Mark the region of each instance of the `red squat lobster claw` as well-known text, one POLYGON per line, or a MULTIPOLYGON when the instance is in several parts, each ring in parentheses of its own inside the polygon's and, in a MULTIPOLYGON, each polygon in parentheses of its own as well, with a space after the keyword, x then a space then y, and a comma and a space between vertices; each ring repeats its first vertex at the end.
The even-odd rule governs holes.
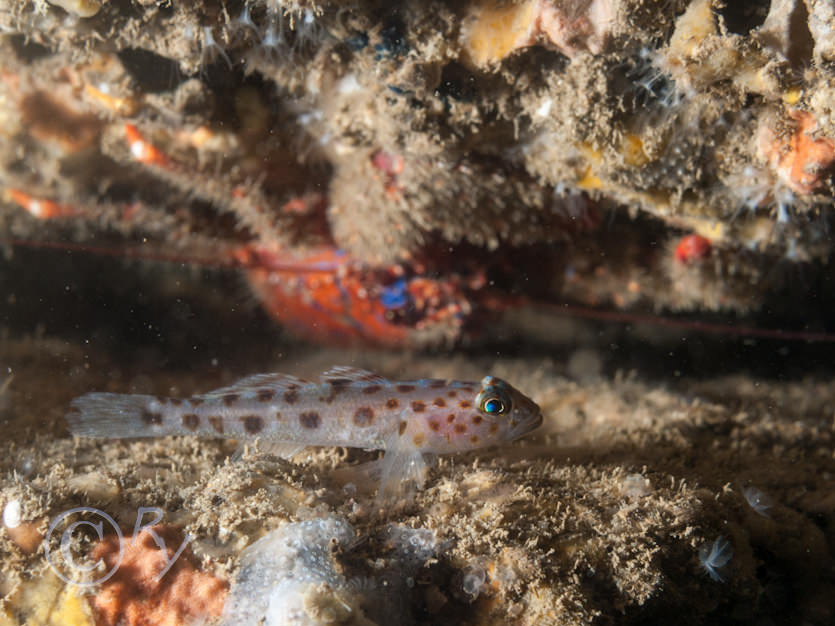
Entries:
POLYGON ((466 282, 456 276, 446 276, 443 280, 410 274, 409 270, 399 265, 371 268, 357 261, 347 254, 334 248, 321 248, 306 255, 300 256, 250 246, 236 249, 233 256, 244 267, 251 286, 267 311, 302 337, 322 343, 335 344, 362 344, 383 347, 418 347, 457 339, 473 308, 467 292, 481 287, 478 281, 466 282))

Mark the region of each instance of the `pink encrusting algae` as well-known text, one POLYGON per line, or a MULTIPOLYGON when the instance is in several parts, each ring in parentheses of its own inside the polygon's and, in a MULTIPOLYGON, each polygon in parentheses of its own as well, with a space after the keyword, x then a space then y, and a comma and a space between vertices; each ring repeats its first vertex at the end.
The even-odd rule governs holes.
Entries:
POLYGON ((530 0, 514 3, 502 3, 489 0, 473 4, 464 20, 462 41, 465 60, 476 66, 488 66, 500 61, 515 51, 541 43, 548 45, 571 57, 582 51, 602 52, 608 40, 614 21, 614 11, 611 0, 592 0, 588 2, 556 2, 552 0, 530 0))
POLYGON ((105 536, 90 553, 94 561, 101 559, 109 568, 121 560, 113 576, 102 584, 100 590, 91 600, 99 626, 111 625, 142 626, 194 623, 201 623, 207 618, 220 616, 227 594, 228 583, 195 567, 191 553, 175 554, 172 548, 161 549, 157 541, 161 537, 166 546, 177 546, 183 543, 182 532, 174 526, 162 525, 145 530, 134 537, 105 536))
POLYGON ((818 124, 813 115, 805 111, 791 109, 788 113, 794 127, 788 135, 778 133, 768 124, 761 126, 758 137, 758 148, 760 156, 768 162, 784 184, 797 194, 805 195, 818 191, 824 186, 826 174, 832 171, 835 160, 835 145, 831 139, 818 134, 818 124))

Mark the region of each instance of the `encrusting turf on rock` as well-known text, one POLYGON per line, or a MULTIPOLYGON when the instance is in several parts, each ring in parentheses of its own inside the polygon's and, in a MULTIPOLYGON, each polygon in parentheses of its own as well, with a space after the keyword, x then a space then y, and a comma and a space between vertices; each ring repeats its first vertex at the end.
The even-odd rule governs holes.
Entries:
MULTIPOLYGON (((105 235, 124 247, 142 237, 199 259, 220 238, 257 254, 302 255, 325 248, 349 253, 353 260, 387 271, 394 268, 455 282, 448 260, 479 250, 517 250, 547 244, 568 254, 548 261, 552 275, 568 274, 584 287, 570 294, 594 305, 738 311, 759 310, 790 280, 748 280, 743 298, 722 295, 727 265, 746 265, 754 277, 779 263, 822 272, 832 246, 820 234, 831 227, 833 143, 830 15, 823 2, 760 2, 745 9, 708 0, 657 0, 406 2, 400 4, 215 0, 204 3, 143 3, 130 12, 115 2, 51 4, 29 0, 0 9, 0 48, 6 68, 0 83, 0 179, 3 229, 10 236, 37 239, 63 238, 82 243, 105 235), (700 286, 683 299, 668 296, 678 277, 667 272, 668 258, 647 242, 650 231, 665 241, 694 233, 707 239, 727 263, 697 268, 700 286), (626 261, 639 299, 609 289, 598 273, 618 271, 601 259, 616 258, 624 244, 641 252, 626 261), (607 242, 601 211, 617 216, 619 237, 607 242), (18 146, 22 146, 33 167, 23 167, 18 146), (321 198, 304 206, 311 192, 321 198)), ((405 340, 406 345, 437 344, 465 333, 427 315, 423 325, 440 329, 405 340)), ((553 300, 566 296, 557 285, 531 287, 529 295, 553 300)), ((298 320, 255 289, 272 313, 291 325, 298 320)), ((498 270, 476 253, 471 260, 488 273, 498 270)))

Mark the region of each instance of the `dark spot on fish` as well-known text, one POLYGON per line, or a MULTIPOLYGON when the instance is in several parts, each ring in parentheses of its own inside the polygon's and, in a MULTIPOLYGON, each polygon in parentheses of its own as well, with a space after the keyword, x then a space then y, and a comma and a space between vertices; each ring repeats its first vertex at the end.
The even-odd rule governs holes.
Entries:
POLYGON ((321 422, 321 417, 317 412, 311 411, 307 411, 309 412, 304 412, 299 415, 299 421, 302 426, 309 429, 314 429, 318 428, 321 422))
POLYGON ((464 409, 471 408, 473 403, 467 400, 461 400, 459 404, 460 408, 464 409))
POLYGON ((498 425, 494 423, 490 425, 489 430, 490 434, 496 434, 498 431, 498 425))
POLYGON ((195 407, 200 405, 203 403, 203 399, 198 397, 193 397, 189 399, 189 403, 193 406, 195 407))
POLYGON ((275 414, 275 419, 280 422, 283 421, 283 417, 280 411, 276 411, 275 414))
POLYGON ((268 402, 272 400, 275 395, 275 391, 270 389, 261 389, 257 391, 257 397, 258 401, 263 402, 268 402))
POLYGON ((399 427, 398 429, 401 436, 405 433, 406 430, 408 425, 406 421, 402 421, 399 423, 399 427))
POLYGON ((437 432, 439 431, 441 426, 439 422, 435 420, 430 420, 429 422, 429 426, 431 430, 437 432))
POLYGON ((340 387, 329 384, 328 387, 329 391, 327 396, 320 396, 319 400, 328 404, 332 403, 341 389, 340 387))
POLYGON ((398 400, 395 398, 390 398, 386 403, 386 407, 390 409, 394 409, 398 408, 399 404, 398 400))
POLYGON ((454 390, 450 390, 447 394, 447 396, 451 398, 455 398, 457 396, 457 392, 454 390))
POLYGON ((426 408, 426 406, 424 402, 418 401, 414 401, 411 403, 411 407, 414 412, 423 412, 426 408))
POLYGON ((413 385, 405 384, 401 384, 396 387, 397 391, 401 392, 402 393, 409 393, 415 390, 415 386, 413 385))
POLYGON ((438 407, 445 407, 446 403, 444 399, 440 397, 438 397, 434 399, 433 404, 438 407))
POLYGON ((515 419, 511 419, 510 422, 510 426, 512 427, 516 427, 518 423, 515 419))
POLYGON ((254 415, 248 415, 240 418, 247 433, 252 434, 256 434, 263 429, 263 420, 260 416, 254 415))
POLYGON ((223 418, 219 416, 210 416, 208 419, 211 425, 216 432, 223 435, 224 431, 223 418))
POLYGON ((170 404, 176 407, 181 406, 183 402, 183 400, 178 398, 171 398, 167 400, 170 404))
POLYGON ((470 438, 470 442, 473 444, 477 444, 479 441, 479 437, 476 435, 472 435, 470 438))
POLYGON ((465 424, 461 423, 457 423, 456 425, 455 423, 454 429, 457 434, 462 434, 466 432, 467 428, 465 424))
POLYGON ((353 420, 354 424, 361 427, 366 427, 371 425, 374 419, 374 411, 369 407, 361 407, 354 413, 353 420))
POLYGON ((418 433, 413 437, 413 441, 414 445, 418 446, 422 446, 425 442, 425 435, 422 433, 418 433))
POLYGON ((482 416, 478 414, 476 414, 472 416, 472 423, 476 425, 480 424, 483 420, 482 416))
POLYGON ((365 394, 373 394, 379 392, 382 386, 375 384, 374 385, 370 385, 363 387, 362 392, 365 394))
POLYGON ((146 410, 142 412, 141 417, 142 421, 146 424, 153 425, 157 425, 162 424, 162 415, 159 413, 146 410))
POLYGON ((294 404, 298 399, 298 392, 296 388, 291 388, 286 391, 283 395, 284 401, 289 404, 294 404))
POLYGON ((222 397, 222 402, 227 406, 233 405, 239 398, 239 394, 227 394, 222 397))
POLYGON ((447 416, 447 423, 451 423, 450 424, 455 421, 456 414, 452 413, 447 416))
POLYGON ((434 389, 440 388, 446 386, 446 381, 438 379, 436 379, 431 382, 429 386, 431 388, 436 388, 434 389))
POLYGON ((193 413, 189 413, 182 416, 182 423, 184 427, 192 431, 196 430, 199 425, 199 416, 193 413))
POLYGON ((340 387, 349 385, 351 382, 351 380, 346 378, 334 378, 327 381, 333 386, 340 387))

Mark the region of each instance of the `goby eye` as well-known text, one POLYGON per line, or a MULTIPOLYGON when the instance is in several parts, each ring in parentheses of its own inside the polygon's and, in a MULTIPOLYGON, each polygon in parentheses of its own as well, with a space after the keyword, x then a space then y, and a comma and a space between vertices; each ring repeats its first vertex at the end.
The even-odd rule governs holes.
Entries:
POLYGON ((484 400, 482 407, 485 413, 493 415, 501 415, 506 412, 507 408, 504 402, 500 398, 492 397, 484 400))

